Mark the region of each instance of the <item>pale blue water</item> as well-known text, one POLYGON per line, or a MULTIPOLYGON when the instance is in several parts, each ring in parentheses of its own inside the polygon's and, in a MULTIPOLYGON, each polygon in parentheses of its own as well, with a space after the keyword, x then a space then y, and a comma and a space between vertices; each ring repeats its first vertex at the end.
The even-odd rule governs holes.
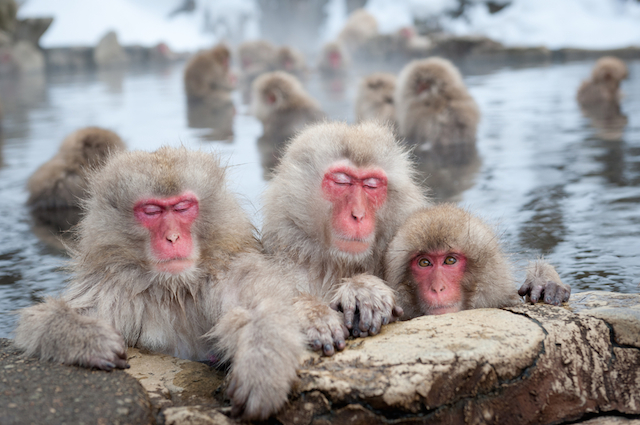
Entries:
MULTIPOLYGON (((579 83, 590 73, 591 61, 521 69, 503 69, 485 75, 466 74, 466 81, 482 110, 476 162, 452 175, 461 176, 465 183, 447 192, 453 199, 498 226, 505 243, 517 264, 543 254, 556 265, 562 278, 577 291, 597 289, 637 293, 640 280, 640 61, 629 62, 630 78, 622 84, 626 95, 621 108, 629 119, 618 140, 603 140, 581 114, 574 97, 579 83)), ((16 319, 10 312, 63 289, 66 276, 64 254, 41 241, 32 231, 32 220, 24 204, 28 195, 24 186, 31 173, 56 152, 65 135, 83 126, 98 125, 117 131, 131 149, 153 150, 162 145, 181 145, 219 153, 230 166, 230 184, 258 225, 260 220, 260 195, 266 184, 256 143, 262 125, 248 113, 239 93, 233 93, 237 111, 233 124, 233 141, 208 141, 211 130, 189 128, 182 86, 182 63, 159 70, 134 70, 117 73, 95 73, 15 79, 3 76, 0 80, 0 102, 3 108, 3 140, 0 145, 0 231, 3 236, 0 246, 0 337, 10 337, 16 319)), ((306 84, 331 118, 352 122, 356 76, 345 83, 343 92, 328 91, 314 74, 306 84)))

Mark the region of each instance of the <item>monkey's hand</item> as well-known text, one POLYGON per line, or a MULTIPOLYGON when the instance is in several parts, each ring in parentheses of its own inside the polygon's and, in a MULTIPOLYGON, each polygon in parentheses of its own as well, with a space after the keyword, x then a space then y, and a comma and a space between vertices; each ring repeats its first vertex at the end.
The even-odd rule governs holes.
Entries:
POLYGON ((551 304, 557 306, 564 302, 568 301, 571 291, 570 286, 562 282, 554 267, 550 264, 543 260, 538 260, 528 265, 526 278, 524 283, 518 291, 519 296, 526 296, 527 300, 533 304, 537 303, 543 295, 544 303, 551 304))
POLYGON ((48 360, 61 363, 101 369, 109 371, 115 368, 128 368, 125 342, 119 332, 105 321, 97 318, 81 315, 62 300, 50 298, 45 302, 22 310, 16 331, 15 345, 30 356, 36 356, 43 360, 48 360))
POLYGON ((321 300, 309 294, 301 294, 295 298, 294 308, 298 316, 302 321, 303 330, 306 334, 310 347, 315 351, 320 351, 327 356, 331 356, 335 353, 335 349, 342 351, 346 345, 346 339, 349 335, 349 330, 345 327, 343 316, 321 300))
POLYGON ((344 312, 344 324, 351 332, 354 337, 378 334, 382 326, 398 319, 403 313, 402 308, 395 303, 395 292, 380 279, 375 276, 367 274, 361 274, 353 277, 344 279, 341 285, 337 288, 332 296, 330 305, 333 309, 344 312))

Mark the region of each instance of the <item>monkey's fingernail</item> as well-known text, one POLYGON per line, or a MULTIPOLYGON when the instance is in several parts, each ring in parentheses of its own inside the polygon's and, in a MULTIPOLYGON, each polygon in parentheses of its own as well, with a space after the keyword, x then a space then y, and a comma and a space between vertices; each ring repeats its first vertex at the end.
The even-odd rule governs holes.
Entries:
POLYGON ((369 331, 371 335, 375 335, 377 333, 377 329, 374 325, 374 327, 372 327, 369 331))
POLYGON ((340 351, 344 350, 344 349, 346 346, 346 342, 344 341, 338 341, 336 344, 336 348, 340 351))
POLYGON ((333 345, 329 344, 326 344, 323 351, 326 356, 331 356, 334 354, 334 350, 333 345))
POLYGON ((322 347, 320 340, 315 339, 312 343, 312 349, 315 351, 320 350, 322 347))
POLYGON ((389 322, 389 318, 385 316, 386 317, 383 317, 382 321, 382 325, 387 325, 389 322))

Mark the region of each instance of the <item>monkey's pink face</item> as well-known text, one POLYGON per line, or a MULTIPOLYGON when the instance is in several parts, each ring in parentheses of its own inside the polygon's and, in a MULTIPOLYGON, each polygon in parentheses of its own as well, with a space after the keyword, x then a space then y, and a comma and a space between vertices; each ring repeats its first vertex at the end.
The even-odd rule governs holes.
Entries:
POLYGON ((330 64, 333 69, 337 69, 341 67, 342 63, 342 58, 341 54, 337 51, 331 51, 328 55, 328 59, 330 64))
POLYGON ((370 246, 375 238, 376 212, 386 202, 387 190, 387 177, 385 172, 378 168, 359 168, 339 161, 325 172, 322 182, 323 197, 332 203, 332 243, 334 247, 341 251, 354 254, 365 252, 370 246))
POLYGON ((192 267, 196 261, 192 257, 194 252, 191 227, 199 214, 199 205, 197 197, 192 192, 186 192, 178 196, 166 198, 152 198, 139 200, 134 207, 134 215, 138 222, 150 232, 150 238, 151 252, 155 261, 153 266, 155 270, 176 274, 180 273, 192 267))
POLYGON ((462 290, 461 281, 465 272, 467 259, 464 255, 453 252, 431 252, 417 254, 411 261, 411 271, 414 281, 418 284, 417 292, 420 299, 422 314, 433 315, 462 311, 462 290))

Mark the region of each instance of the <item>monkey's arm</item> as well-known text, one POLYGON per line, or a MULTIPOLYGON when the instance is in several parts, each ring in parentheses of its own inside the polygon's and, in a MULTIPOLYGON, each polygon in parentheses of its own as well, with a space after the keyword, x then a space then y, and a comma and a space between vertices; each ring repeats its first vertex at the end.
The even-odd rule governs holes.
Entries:
POLYGON ((353 277, 344 279, 332 295, 330 306, 336 310, 343 311, 345 324, 355 337, 360 336, 374 335, 378 333, 382 326, 399 318, 403 313, 402 308, 396 304, 395 292, 378 277, 367 274, 361 274, 353 277))
POLYGON ((212 330, 204 336, 214 342, 217 352, 232 363, 227 394, 232 404, 232 415, 239 416, 246 420, 264 420, 282 407, 287 400, 290 389, 297 376, 297 368, 304 349, 303 336, 291 305, 292 295, 288 287, 281 282, 283 275, 276 267, 257 254, 247 254, 240 261, 236 261, 220 292, 221 312, 219 319, 212 330))
POLYGON ((526 296, 526 299, 533 304, 537 302, 543 296, 544 302, 548 304, 552 304, 557 306, 564 302, 568 301, 571 291, 570 286, 562 282, 558 274, 553 266, 544 260, 537 260, 528 264, 526 278, 524 283, 518 291, 519 296, 526 296))
POLYGON ((21 310, 17 328, 15 332, 15 345, 24 351, 29 356, 36 356, 43 360, 108 370, 115 368, 128 368, 126 350, 126 346, 120 333, 104 320, 80 314, 77 310, 73 309, 65 300, 50 298, 45 302, 21 310))

